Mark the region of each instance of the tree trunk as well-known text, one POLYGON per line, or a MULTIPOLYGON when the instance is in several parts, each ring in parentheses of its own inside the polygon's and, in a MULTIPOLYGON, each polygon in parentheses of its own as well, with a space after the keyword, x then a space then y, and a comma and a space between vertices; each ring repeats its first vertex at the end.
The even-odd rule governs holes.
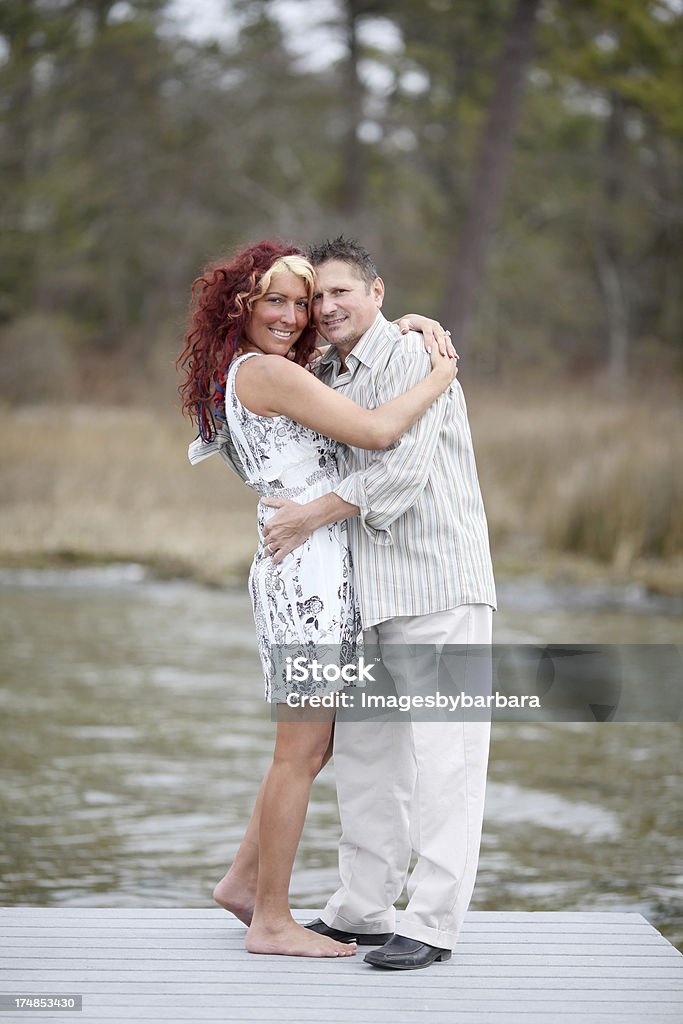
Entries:
POLYGON ((624 140, 624 119, 623 102, 617 94, 611 94, 610 98, 610 111, 605 128, 602 157, 603 173, 603 207, 598 222, 598 234, 596 247, 598 276, 605 308, 608 338, 608 375, 613 390, 618 393, 624 390, 628 373, 628 358, 630 345, 628 312, 624 279, 624 270, 618 218, 623 192, 624 140))
POLYGON ((0 320, 21 314, 26 299, 33 303, 40 289, 36 276, 36 258, 32 220, 32 174, 36 160, 36 113, 34 101, 34 65, 39 55, 31 39, 40 25, 32 0, 24 0, 23 4, 15 3, 2 29, 7 49, 3 70, 5 96, 0 114, 0 224, 4 237, 4 257, 0 263, 0 320))
POLYGON ((341 211, 347 223, 347 233, 353 234, 359 225, 359 221, 364 205, 365 172, 363 147, 357 132, 363 116, 363 87, 358 73, 359 49, 357 30, 357 21, 363 10, 356 0, 346 0, 344 7, 344 15, 348 54, 344 72, 344 105, 346 109, 347 119, 343 153, 343 173, 341 203, 341 211))
POLYGON ((442 321, 454 332, 458 349, 462 353, 468 349, 470 329, 483 283, 491 239, 504 191, 515 132, 518 121, 525 71, 531 58, 536 16, 542 0, 517 0, 506 34, 487 121, 483 131, 470 197, 466 209, 457 247, 446 276, 447 293, 442 306, 442 321))
POLYGON ((656 157, 654 168, 655 185, 661 206, 660 221, 655 242, 660 289, 658 297, 659 314, 658 321, 658 334, 661 341, 673 352, 679 346, 682 333, 681 328, 680 282, 681 276, 681 255, 683 251, 683 234, 681 217, 676 215, 676 174, 675 165, 664 139, 657 135, 656 129, 650 124, 650 142, 656 157))

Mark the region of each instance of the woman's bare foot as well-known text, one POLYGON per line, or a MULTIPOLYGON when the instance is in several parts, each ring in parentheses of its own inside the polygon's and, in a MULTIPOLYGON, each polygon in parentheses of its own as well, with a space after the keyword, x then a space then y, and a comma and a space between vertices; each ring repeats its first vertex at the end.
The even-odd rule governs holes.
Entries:
POLYGON ((230 912, 246 925, 250 926, 254 910, 256 891, 256 879, 251 880, 237 877, 233 867, 226 874, 216 885, 213 891, 213 898, 219 905, 230 912))
POLYGON ((356 954, 356 943, 342 943, 308 930, 290 918, 290 921, 276 926, 252 925, 247 933, 245 944, 247 950, 252 953, 278 955, 321 957, 347 957, 356 954))

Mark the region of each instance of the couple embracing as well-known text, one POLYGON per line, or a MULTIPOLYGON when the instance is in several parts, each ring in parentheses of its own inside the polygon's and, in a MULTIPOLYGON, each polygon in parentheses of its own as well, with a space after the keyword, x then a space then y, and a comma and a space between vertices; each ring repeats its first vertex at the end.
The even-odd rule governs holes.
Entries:
MULTIPOLYGON (((414 315, 392 324, 381 315, 385 287, 369 254, 357 243, 343 237, 303 250, 266 241, 210 266, 194 284, 190 324, 179 363, 186 369, 182 406, 198 423, 199 437, 188 450, 192 463, 218 452, 259 495, 259 544, 248 580, 268 700, 281 701, 274 680, 276 648, 337 644, 352 653, 359 638, 378 647, 400 687, 410 693, 409 665, 395 652, 417 645, 490 645, 495 594, 487 531, 463 393, 456 380, 457 356, 439 324, 414 315), (316 350, 321 338, 329 346, 321 357, 316 350)), ((479 854, 489 743, 489 722, 346 720, 325 707, 315 716, 283 703, 278 706, 275 752, 232 867, 214 888, 214 899, 248 925, 246 948, 255 953, 326 957, 354 955, 358 945, 372 946, 364 960, 377 968, 418 969, 450 958, 471 897, 479 854), (317 920, 303 927, 290 914, 287 890, 314 777, 334 753, 342 834, 339 846, 340 885, 317 920), (407 880, 409 901, 397 926, 395 906, 407 880), (417 860, 408 878, 412 852, 417 860)))

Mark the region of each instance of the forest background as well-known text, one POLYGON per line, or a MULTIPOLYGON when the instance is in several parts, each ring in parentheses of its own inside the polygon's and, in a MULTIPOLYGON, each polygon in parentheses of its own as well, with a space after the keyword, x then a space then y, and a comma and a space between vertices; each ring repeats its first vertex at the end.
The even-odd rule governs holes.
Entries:
POLYGON ((678 0, 244 0, 210 4, 178 0, 3 0, 0 13, 0 455, 0 560, 7 565, 132 560, 217 583, 241 578, 254 550, 254 497, 220 465, 188 466, 185 447, 195 433, 178 411, 176 370, 190 286, 206 261, 249 240, 278 235, 304 244, 342 232, 357 237, 374 253, 388 287, 387 315, 416 311, 439 317, 456 337, 498 570, 627 583, 669 594, 683 590, 683 433, 681 429, 683 230, 683 4, 678 0))

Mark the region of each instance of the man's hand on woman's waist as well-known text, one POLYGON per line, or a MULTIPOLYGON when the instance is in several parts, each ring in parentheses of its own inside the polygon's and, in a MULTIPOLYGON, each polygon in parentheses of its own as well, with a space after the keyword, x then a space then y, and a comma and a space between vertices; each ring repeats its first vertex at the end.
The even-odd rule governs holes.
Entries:
POLYGON ((298 503, 288 499, 270 498, 261 499, 261 504, 278 510, 264 527, 265 552, 272 557, 274 563, 278 564, 292 551, 303 544, 310 534, 320 527, 342 519, 346 519, 359 514, 360 510, 357 506, 348 503, 332 492, 304 504, 298 503))

